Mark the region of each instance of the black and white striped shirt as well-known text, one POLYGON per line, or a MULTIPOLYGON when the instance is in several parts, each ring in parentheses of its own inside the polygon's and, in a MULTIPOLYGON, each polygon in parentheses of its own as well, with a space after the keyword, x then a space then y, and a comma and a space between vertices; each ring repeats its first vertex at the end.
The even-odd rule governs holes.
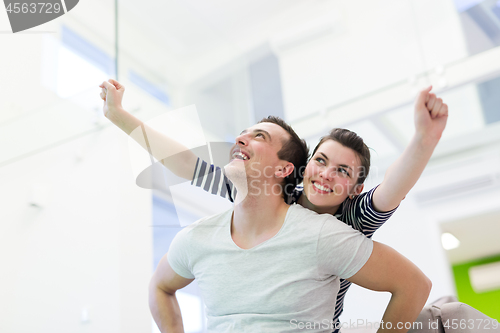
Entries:
MULTIPOLYGON (((357 196, 353 199, 347 198, 340 206, 335 217, 355 229, 361 232, 369 238, 373 237, 373 233, 385 223, 390 218, 397 208, 387 212, 379 212, 374 209, 372 201, 373 193, 377 187, 374 188, 357 196)), ((220 168, 209 164, 202 160, 198 159, 191 184, 202 188, 206 191, 212 194, 221 196, 233 202, 236 197, 236 190, 233 185, 220 168)), ((345 295, 351 284, 348 280, 340 279, 340 288, 337 297, 334 316, 332 322, 340 327, 339 315, 343 312, 344 300, 345 295)), ((292 195, 286 199, 288 204, 296 204, 303 192, 303 186, 297 186, 292 195)), ((341 331, 337 327, 333 333, 341 331)))

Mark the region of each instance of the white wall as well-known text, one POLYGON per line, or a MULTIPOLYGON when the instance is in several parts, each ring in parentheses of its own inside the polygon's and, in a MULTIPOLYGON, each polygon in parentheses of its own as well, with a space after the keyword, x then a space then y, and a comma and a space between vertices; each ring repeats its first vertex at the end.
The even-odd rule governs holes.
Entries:
MULTIPOLYGON (((109 127, 102 129, 94 122, 102 106, 98 87, 103 78, 97 78, 87 91, 64 100, 42 84, 42 80, 55 81, 57 59, 44 58, 46 36, 58 40, 60 25, 65 25, 110 55, 114 55, 114 39, 113 1, 83 1, 67 15, 25 33, 0 35, 4 51, 0 56, 0 97, 0 150, 2 154, 0 172, 0 263, 0 332, 151 332, 151 318, 148 306, 148 286, 153 267, 151 216, 151 192, 136 186, 129 159, 127 136, 104 119, 101 123, 109 127), (53 198, 40 208, 29 206, 34 189, 39 189, 44 202, 47 189, 53 198), (82 314, 86 310, 90 321, 82 323, 82 314), (88 130, 96 132, 74 139, 88 130), (92 107, 98 104, 97 112, 92 107)), ((137 111, 141 119, 146 120, 169 109, 139 88, 129 83, 125 77, 130 67, 155 84, 168 86, 172 103, 176 104, 175 80, 180 70, 158 39, 143 37, 148 34, 134 22, 127 22, 131 13, 124 10, 121 22, 120 80, 128 88, 123 102, 128 111, 137 111)), ((0 27, 6 31, 10 29, 6 12, 0 10, 0 27)))
POLYGON ((0 258, 1 266, 0 300, 0 331, 5 332, 132 332, 146 332, 152 328, 147 299, 147 287, 152 271, 151 198, 150 191, 138 188, 133 178, 127 150, 127 137, 115 128, 109 128, 0 168, 0 198, 2 205, 0 212, 0 258), (34 186, 50 193, 42 207, 30 207, 34 186), (85 307, 88 311, 89 323, 81 323, 81 313, 85 307))

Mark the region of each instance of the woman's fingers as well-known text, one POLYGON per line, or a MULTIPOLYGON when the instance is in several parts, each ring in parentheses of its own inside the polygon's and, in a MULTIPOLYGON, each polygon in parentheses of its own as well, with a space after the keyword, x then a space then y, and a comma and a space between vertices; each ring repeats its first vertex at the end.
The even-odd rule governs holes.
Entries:
POLYGON ((448 108, 447 104, 443 103, 441 107, 438 112, 436 117, 440 118, 438 117, 448 116, 448 108))
POLYGON ((432 110, 435 104, 436 100, 436 95, 434 93, 430 93, 432 94, 429 94, 429 99, 426 106, 429 111, 433 111, 432 110))
POLYGON ((435 103, 431 111, 431 116, 432 118, 436 118, 438 115, 443 104, 443 102, 441 98, 437 98, 435 103))

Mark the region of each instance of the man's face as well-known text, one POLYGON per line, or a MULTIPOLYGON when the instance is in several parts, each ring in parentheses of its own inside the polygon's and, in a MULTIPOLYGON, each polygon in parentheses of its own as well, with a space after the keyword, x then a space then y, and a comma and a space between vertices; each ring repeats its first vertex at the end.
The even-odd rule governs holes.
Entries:
POLYGON ((280 126, 273 123, 259 123, 241 132, 231 150, 231 160, 225 169, 230 179, 234 176, 247 177, 249 181, 257 179, 274 179, 275 172, 278 167, 285 162, 278 158, 278 153, 284 142, 289 139, 289 134, 280 126))

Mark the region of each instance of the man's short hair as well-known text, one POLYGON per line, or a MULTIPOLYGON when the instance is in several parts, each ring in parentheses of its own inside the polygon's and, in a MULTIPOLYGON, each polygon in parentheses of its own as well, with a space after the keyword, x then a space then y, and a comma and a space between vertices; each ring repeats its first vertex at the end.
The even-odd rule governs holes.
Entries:
POLYGON ((272 123, 278 125, 291 135, 288 140, 282 142, 282 147, 277 154, 279 159, 290 162, 294 165, 294 169, 292 173, 283 180, 282 187, 285 199, 292 194, 296 186, 301 183, 303 179, 303 175, 309 156, 309 149, 305 141, 298 136, 291 126, 286 123, 283 119, 275 116, 268 116, 267 118, 263 118, 259 123, 272 123))

